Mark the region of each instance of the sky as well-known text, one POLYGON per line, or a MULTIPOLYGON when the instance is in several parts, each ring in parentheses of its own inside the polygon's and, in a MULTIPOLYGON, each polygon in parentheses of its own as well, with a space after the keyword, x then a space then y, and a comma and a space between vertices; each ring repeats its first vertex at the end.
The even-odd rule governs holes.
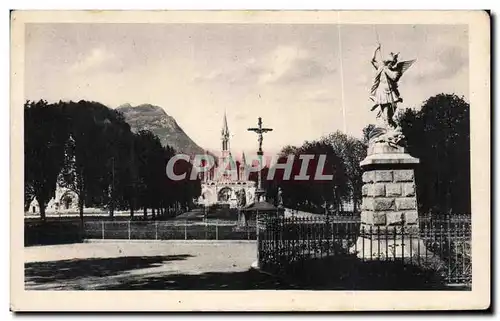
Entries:
POLYGON ((285 145, 300 145, 306 140, 313 140, 338 130, 359 138, 365 125, 375 122, 375 112, 370 112, 371 102, 368 98, 374 71, 370 61, 378 39, 382 45, 382 53, 400 52, 400 60, 418 59, 401 79, 399 88, 404 101, 399 108, 419 108, 426 99, 438 93, 454 93, 469 100, 469 62, 468 31, 466 25, 424 25, 282 24, 85 24, 77 23, 49 24, 26 24, 25 63, 25 98, 32 100, 45 99, 50 101, 87 99, 100 102, 111 108, 127 103, 134 105, 147 103, 163 107, 198 145, 217 152, 220 148, 223 116, 226 111, 231 138, 232 154, 255 152, 258 146, 256 134, 248 132, 247 128, 256 126, 258 116, 263 118, 263 126, 273 128, 272 132, 265 134, 263 148, 268 153, 276 153, 285 145))

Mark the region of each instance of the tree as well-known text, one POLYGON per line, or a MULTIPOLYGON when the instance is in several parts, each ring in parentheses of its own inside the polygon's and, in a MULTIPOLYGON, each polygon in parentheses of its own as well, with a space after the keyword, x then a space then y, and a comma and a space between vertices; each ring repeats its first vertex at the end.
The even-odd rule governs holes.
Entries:
POLYGON ((144 217, 147 218, 147 209, 151 208, 154 216, 154 208, 157 208, 159 200, 161 197, 161 187, 166 178, 166 175, 164 163, 164 151, 161 145, 159 138, 149 131, 141 130, 136 135, 136 140, 134 145, 135 153, 137 157, 138 187, 138 196, 139 202, 144 212, 144 217))
POLYGON ((359 163, 366 157, 366 145, 361 141, 353 137, 350 137, 339 131, 337 131, 321 139, 326 143, 324 144, 329 144, 333 147, 335 154, 339 156, 343 163, 347 180, 347 188, 348 188, 346 200, 351 199, 354 206, 354 211, 356 211, 361 201, 362 177, 362 170, 359 163))
POLYGON ((130 139, 130 146, 129 151, 128 162, 125 168, 123 187, 122 191, 123 195, 124 203, 127 202, 130 213, 130 217, 133 218, 134 216, 134 212, 137 206, 138 191, 139 181, 139 176, 137 166, 137 157, 135 152, 135 148, 136 136, 133 134, 131 134, 130 139))
POLYGON ((130 180, 131 153, 132 135, 130 127, 124 120, 121 114, 99 103, 83 101, 76 102, 59 102, 58 104, 65 114, 69 129, 68 129, 71 141, 66 144, 66 153, 68 158, 62 171, 62 178, 60 185, 73 191, 78 195, 78 205, 81 219, 83 220, 83 206, 107 207, 112 217, 115 205, 123 208, 126 203, 124 198, 126 187, 130 180))
POLYGON ((183 160, 177 160, 174 166, 174 172, 179 173, 186 174, 186 178, 178 181, 171 180, 166 174, 166 166, 170 159, 176 154, 174 149, 168 146, 162 147, 157 136, 150 132, 144 130, 138 132, 135 138, 134 148, 136 157, 137 175, 137 179, 136 190, 139 202, 143 209, 145 219, 147 216, 147 209, 151 207, 153 220, 158 215, 162 214, 166 208, 174 207, 176 210, 180 208, 187 208, 191 206, 194 198, 198 197, 201 193, 201 183, 199 179, 191 180, 190 178, 193 167, 190 162, 183 160))
POLYGON ((426 100, 419 112, 407 108, 398 120, 407 139, 408 145, 408 150, 411 155, 420 159, 420 165, 417 169, 416 174, 418 199, 420 209, 425 212, 430 211, 444 213, 470 213, 470 129, 469 104, 462 98, 452 94, 439 94, 426 100))
POLYGON ((113 216, 115 208, 127 208, 130 204, 132 195, 128 195, 133 173, 132 167, 134 163, 132 150, 133 148, 133 135, 130 130, 130 126, 126 123, 122 114, 108 108, 102 131, 102 140, 104 144, 104 150, 106 157, 107 174, 103 182, 103 188, 107 190, 107 201, 104 202, 108 205, 110 216, 113 216))
POLYGON ((168 179, 169 184, 173 193, 174 201, 177 209, 186 209, 190 208, 193 204, 193 200, 201 195, 201 182, 198 176, 193 180, 190 179, 193 169, 194 171, 192 164, 185 160, 181 159, 176 161, 174 168, 174 173, 186 174, 184 179, 175 181, 168 179))
POLYGON ((35 193, 33 185, 33 183, 29 178, 25 168, 24 197, 24 210, 25 212, 29 211, 29 207, 32 201, 35 197, 35 193))
MULTIPOLYGON (((24 129, 25 165, 25 197, 31 197, 31 193, 35 196, 40 208, 40 213, 42 220, 46 220, 45 211, 48 202, 55 194, 57 178, 64 162, 64 149, 68 134, 68 130, 63 112, 59 106, 50 105, 45 101, 41 100, 37 102, 27 101, 24 106, 24 118, 25 124, 24 129)), ((25 204, 30 202, 25 199, 25 204)))
POLYGON ((345 168, 343 162, 331 144, 325 140, 306 142, 300 147, 293 147, 287 146, 281 152, 278 161, 279 164, 286 163, 288 155, 294 155, 294 160, 290 179, 284 179, 284 169, 277 169, 274 177, 274 181, 269 188, 275 194, 278 186, 282 187, 282 192, 283 202, 285 206, 304 210, 317 213, 324 213, 325 209, 325 204, 333 204, 335 208, 339 208, 342 200, 346 198, 348 194, 348 185, 345 168), (323 165, 323 175, 332 175, 334 179, 328 180, 318 180, 315 175, 319 165, 320 157, 325 157, 325 161, 323 165), (305 175, 309 178, 304 180, 296 178, 301 172, 301 170, 304 160, 300 158, 302 155, 311 155, 313 156, 309 161, 305 175))
MULTIPOLYGON (((167 177, 163 182, 163 186, 162 190, 161 199, 162 208, 169 213, 174 205, 176 201, 175 192, 175 187, 172 180, 167 177)), ((170 146, 166 146, 163 148, 164 160, 164 169, 170 160, 176 153, 174 149, 170 146)))

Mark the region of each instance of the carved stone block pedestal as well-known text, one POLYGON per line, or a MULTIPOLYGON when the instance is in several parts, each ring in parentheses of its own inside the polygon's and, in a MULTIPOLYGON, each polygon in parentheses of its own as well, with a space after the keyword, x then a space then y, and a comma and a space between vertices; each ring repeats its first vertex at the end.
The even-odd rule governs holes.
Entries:
POLYGON ((420 238, 418 221, 417 200, 414 169, 419 160, 411 156, 401 147, 392 147, 384 143, 375 143, 368 148, 368 156, 360 163, 363 169, 362 206, 360 233, 355 248, 358 257, 365 260, 376 259, 409 257, 425 252, 425 246, 420 238))

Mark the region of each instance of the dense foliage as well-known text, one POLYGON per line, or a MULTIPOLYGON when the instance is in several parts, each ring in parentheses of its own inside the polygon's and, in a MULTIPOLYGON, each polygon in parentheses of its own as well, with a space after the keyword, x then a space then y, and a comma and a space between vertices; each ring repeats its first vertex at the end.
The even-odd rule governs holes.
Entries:
POLYGON ((275 195, 279 186, 282 190, 283 204, 288 207, 323 214, 326 210, 341 211, 343 203, 352 202, 356 212, 361 201, 361 187, 362 187, 360 162, 366 155, 366 146, 356 138, 350 137, 340 132, 335 132, 316 141, 306 141, 301 147, 291 146, 285 146, 280 153, 278 164, 286 164, 288 155, 294 155, 293 164, 290 179, 283 179, 284 169, 277 169, 273 182, 268 182, 269 187, 268 194, 275 195), (305 180, 297 179, 304 161, 300 155, 312 155, 306 174, 310 177, 305 180), (315 179, 315 175, 318 169, 319 164, 322 175, 332 175, 332 179, 326 180, 315 179), (324 164, 320 164, 320 155, 324 155, 324 164))
POLYGON ((416 181, 420 211, 439 213, 471 213, 470 164, 470 105, 463 98, 449 94, 440 94, 427 99, 419 111, 407 108, 398 120, 408 141, 408 151, 411 155, 420 159, 420 165, 417 169, 416 181))
MULTIPOLYGON (((49 200, 54 196, 57 184, 75 192, 78 196, 80 217, 83 218, 83 207, 100 207, 108 210, 112 217, 115 209, 128 209, 133 217, 135 210, 142 208, 146 216, 149 207, 154 216, 173 208, 189 206, 194 198, 200 195, 200 182, 188 180, 175 182, 169 180, 165 170, 168 160, 176 154, 171 147, 163 147, 157 137, 147 130, 134 134, 120 112, 108 108, 100 103, 87 101, 48 103, 42 100, 37 102, 25 102, 25 208, 35 196, 40 206, 41 217, 45 220, 45 208, 49 200)), ((177 165, 189 172, 191 168, 190 163, 179 161, 177 165)))
MULTIPOLYGON (((470 170, 470 150, 469 105, 464 99, 452 94, 440 94, 427 99, 419 110, 406 109, 397 119, 407 139, 407 150, 413 156, 420 159, 420 163, 416 170, 417 197, 420 213, 471 213, 470 170)), ((268 188, 268 196, 275 197, 279 185, 282 189, 284 205, 292 208, 319 213, 324 212, 325 205, 334 210, 342 210, 341 203, 352 201, 355 211, 359 210, 361 202, 362 170, 359 164, 366 156, 369 134, 376 125, 370 124, 363 129, 362 140, 350 137, 340 132, 336 132, 311 142, 306 142, 301 146, 286 146, 282 149, 279 163, 285 163, 288 155, 295 155, 291 181, 285 181, 281 179, 283 171, 277 170, 278 175, 273 182, 262 181, 268 188), (333 180, 327 182, 315 181, 298 181, 293 179, 299 172, 302 161, 297 158, 302 154, 313 154, 316 162, 320 154, 327 154, 325 171, 334 175, 333 180)), ((310 170, 315 173, 314 159, 310 170)))

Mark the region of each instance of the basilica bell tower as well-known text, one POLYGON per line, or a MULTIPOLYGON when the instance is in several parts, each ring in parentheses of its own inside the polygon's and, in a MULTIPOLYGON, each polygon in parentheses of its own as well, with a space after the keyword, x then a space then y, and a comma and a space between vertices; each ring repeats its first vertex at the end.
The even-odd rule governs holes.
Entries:
POLYGON ((231 155, 230 150, 230 133, 228 127, 226 113, 224 113, 223 124, 223 126, 221 132, 222 147, 221 156, 224 160, 231 155))

